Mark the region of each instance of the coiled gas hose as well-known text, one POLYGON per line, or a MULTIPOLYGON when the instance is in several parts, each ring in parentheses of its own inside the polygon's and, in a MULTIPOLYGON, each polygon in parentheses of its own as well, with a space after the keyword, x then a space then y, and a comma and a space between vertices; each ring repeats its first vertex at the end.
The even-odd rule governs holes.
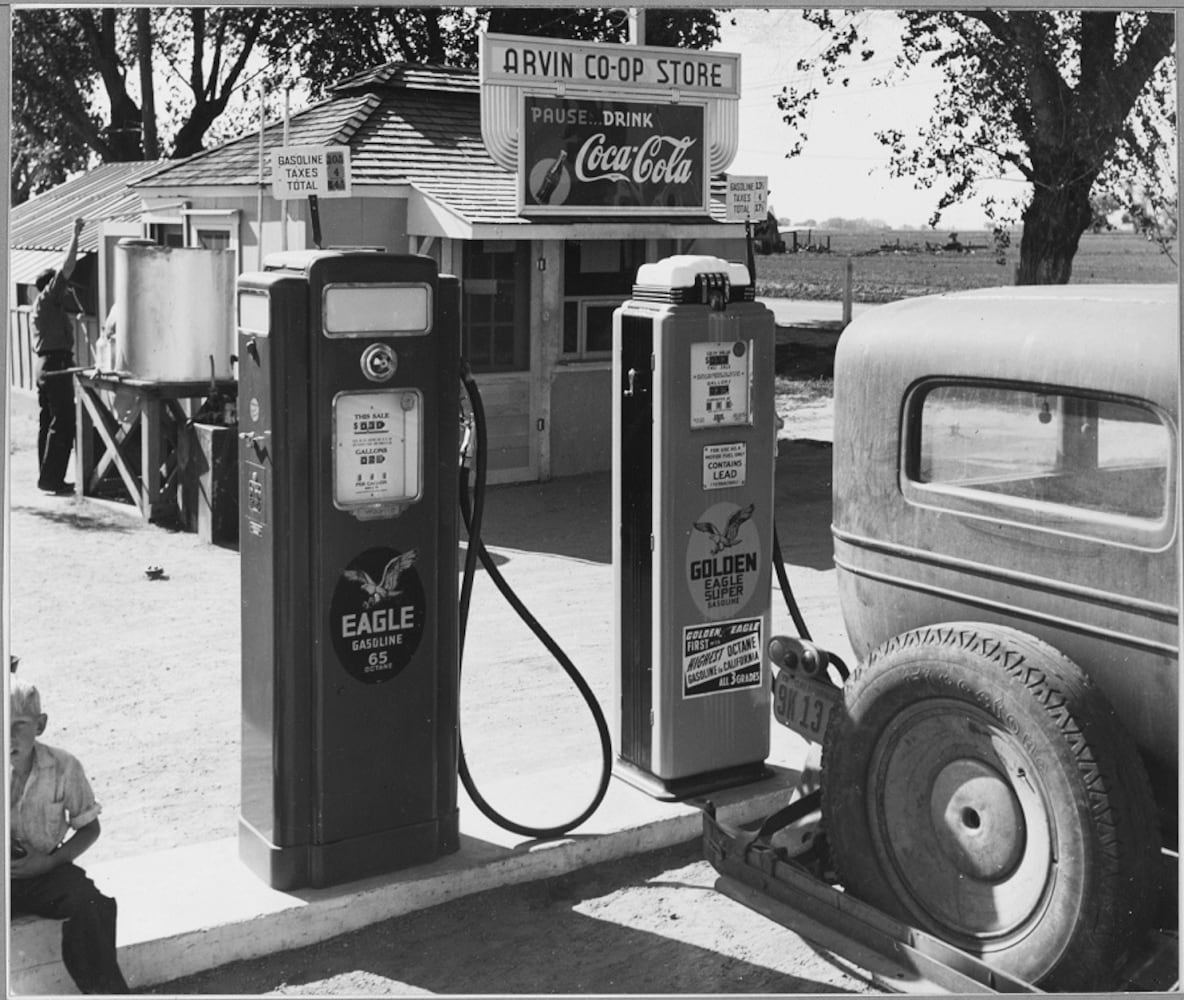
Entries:
POLYGON ((534 827, 515 822, 499 813, 481 796, 468 769, 462 737, 459 742, 458 769, 463 786, 478 809, 499 827, 520 835, 535 838, 551 838, 564 835, 582 824, 596 811, 606 794, 612 773, 612 753, 609 729, 602 710, 587 682, 563 650, 530 612, 505 580, 484 545, 480 535, 483 513, 487 470, 485 413, 479 391, 467 362, 462 361, 461 379, 468 396, 474 420, 476 455, 473 497, 470 504, 468 467, 462 463, 459 504, 468 536, 468 542, 460 592, 459 617, 459 655, 462 663, 469 610, 476 566, 478 559, 506 600, 561 666, 580 692, 592 715, 598 731, 602 755, 600 779, 595 794, 585 809, 569 821, 548 827, 534 827))

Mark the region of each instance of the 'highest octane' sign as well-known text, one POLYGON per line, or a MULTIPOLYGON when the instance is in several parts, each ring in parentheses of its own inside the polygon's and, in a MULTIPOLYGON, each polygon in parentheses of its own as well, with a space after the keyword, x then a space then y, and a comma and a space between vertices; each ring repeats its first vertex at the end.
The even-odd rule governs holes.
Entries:
POLYGON ((520 145, 519 198, 522 215, 671 215, 706 210, 707 189, 704 162, 704 107, 693 103, 664 104, 526 95, 523 99, 523 141, 520 145))

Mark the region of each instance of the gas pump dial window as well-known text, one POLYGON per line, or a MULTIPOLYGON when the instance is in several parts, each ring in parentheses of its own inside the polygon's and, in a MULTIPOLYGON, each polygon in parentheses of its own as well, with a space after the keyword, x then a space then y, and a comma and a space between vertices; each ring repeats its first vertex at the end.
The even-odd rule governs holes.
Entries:
POLYGON ((338 393, 333 402, 334 472, 334 503, 338 509, 349 510, 407 503, 422 498, 422 427, 423 396, 418 389, 390 389, 338 393))
POLYGON ((377 334, 395 336, 417 336, 429 333, 432 325, 432 291, 430 285, 418 283, 398 284, 340 284, 327 284, 323 290, 323 330, 327 337, 345 337, 368 336, 377 334))
POLYGON ((690 343, 690 425, 693 430, 750 423, 751 377, 750 361, 752 354, 751 343, 747 341, 690 343))
POLYGON ((270 330, 269 299, 266 293, 255 291, 245 291, 238 294, 238 324, 241 329, 257 335, 267 336, 270 330))

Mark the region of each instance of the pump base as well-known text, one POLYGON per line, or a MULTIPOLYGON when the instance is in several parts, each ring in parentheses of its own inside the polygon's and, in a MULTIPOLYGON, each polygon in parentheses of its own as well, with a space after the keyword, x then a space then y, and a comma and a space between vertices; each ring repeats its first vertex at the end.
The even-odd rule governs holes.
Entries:
POLYGON ((239 857, 249 870, 274 889, 285 891, 302 888, 323 888, 428 863, 459 849, 459 811, 453 810, 440 819, 329 844, 303 844, 279 846, 272 843, 240 816, 239 823, 239 857))
POLYGON ((771 777, 773 773, 762 760, 680 778, 664 779, 619 756, 614 763, 613 770, 614 776, 660 801, 680 801, 723 789, 757 782, 771 777))

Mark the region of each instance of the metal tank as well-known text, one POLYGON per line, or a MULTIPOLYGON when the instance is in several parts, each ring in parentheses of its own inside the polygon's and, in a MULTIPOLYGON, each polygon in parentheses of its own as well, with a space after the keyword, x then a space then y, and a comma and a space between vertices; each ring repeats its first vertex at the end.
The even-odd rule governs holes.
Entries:
POLYGON ((116 368, 135 377, 156 381, 180 381, 232 377, 231 359, 235 340, 233 310, 236 268, 235 251, 164 247, 143 239, 122 239, 116 247, 115 263, 116 368))

